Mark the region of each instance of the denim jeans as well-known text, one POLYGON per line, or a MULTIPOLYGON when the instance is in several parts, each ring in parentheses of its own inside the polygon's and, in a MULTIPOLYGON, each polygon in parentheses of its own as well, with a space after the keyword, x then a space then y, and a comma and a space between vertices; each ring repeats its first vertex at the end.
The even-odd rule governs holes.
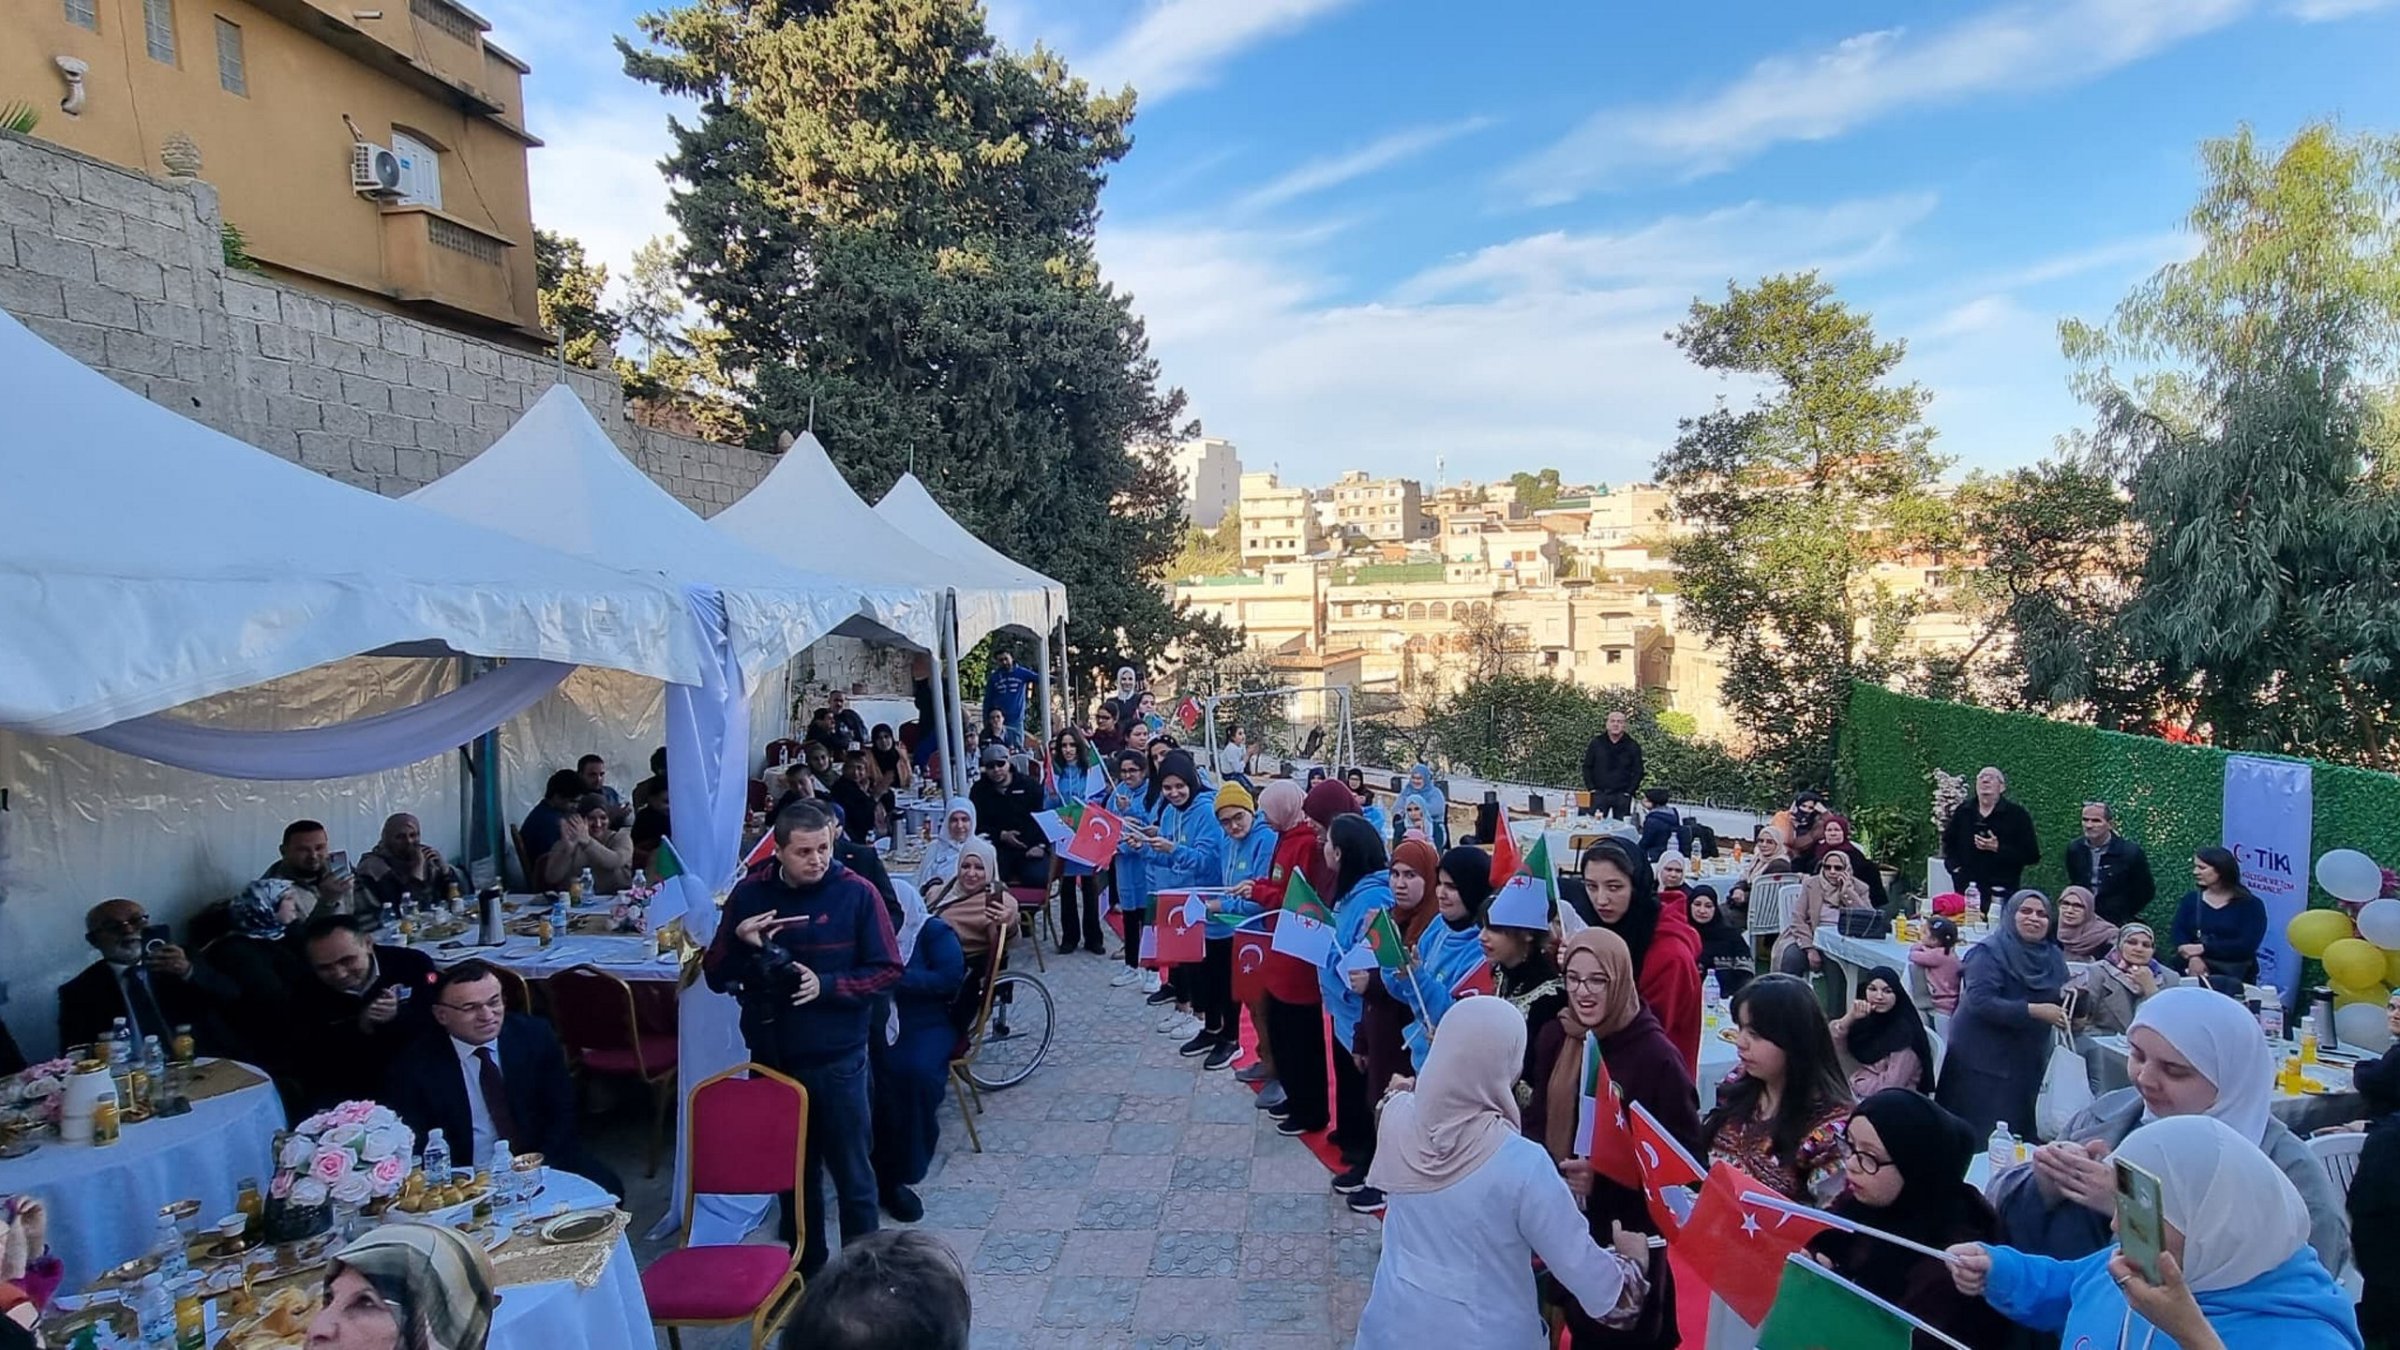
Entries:
MULTIPOLYGON (((806 1226, 801 1268, 804 1277, 813 1277, 830 1259, 825 1239, 822 1188, 825 1173, 830 1171, 838 1201, 839 1226, 844 1245, 877 1231, 879 1224, 878 1187, 872 1164, 872 1133, 869 1062, 863 1045, 854 1052, 822 1060, 785 1066, 783 1071, 800 1082, 808 1092, 808 1128, 801 1185, 801 1222, 806 1226)), ((781 1237, 788 1243, 794 1235, 793 1196, 781 1196, 781 1237)))

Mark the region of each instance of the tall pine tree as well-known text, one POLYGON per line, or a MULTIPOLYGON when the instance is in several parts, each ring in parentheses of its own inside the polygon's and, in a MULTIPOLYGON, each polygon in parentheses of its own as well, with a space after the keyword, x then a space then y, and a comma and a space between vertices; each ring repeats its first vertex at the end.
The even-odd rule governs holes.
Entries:
POLYGON ((747 389, 754 444, 814 417, 817 433, 854 486, 872 499, 910 466, 948 510, 986 542, 1069 585, 1078 651, 1096 663, 1119 649, 1155 656, 1183 627, 1155 582, 1182 538, 1180 491, 1165 458, 1184 404, 1180 391, 1161 391, 1141 319, 1099 275, 1092 242, 1107 168, 1128 151, 1133 94, 1095 95, 1049 52, 1011 53, 992 39, 973 0, 699 0, 642 18, 645 49, 619 43, 633 77, 701 101, 698 123, 677 126, 667 174, 682 187, 671 207, 685 242, 680 266, 691 295, 725 335, 723 362, 747 389))

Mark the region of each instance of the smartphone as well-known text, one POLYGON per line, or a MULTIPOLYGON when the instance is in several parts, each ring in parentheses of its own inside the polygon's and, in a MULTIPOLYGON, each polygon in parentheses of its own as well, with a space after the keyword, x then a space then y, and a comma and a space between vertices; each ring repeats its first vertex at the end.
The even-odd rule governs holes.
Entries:
POLYGON ((171 928, 164 924, 152 924, 144 928, 142 933, 144 953, 155 952, 164 947, 172 945, 171 928))
POLYGON ((353 870, 350 858, 345 850, 334 850, 329 854, 326 869, 328 876, 346 879, 352 877, 353 870))
POLYGON ((2153 1286, 2164 1282, 2159 1259, 2163 1250, 2164 1227, 2160 1182, 2156 1175, 2124 1159, 2114 1159, 2118 1245, 2129 1261, 2153 1286))

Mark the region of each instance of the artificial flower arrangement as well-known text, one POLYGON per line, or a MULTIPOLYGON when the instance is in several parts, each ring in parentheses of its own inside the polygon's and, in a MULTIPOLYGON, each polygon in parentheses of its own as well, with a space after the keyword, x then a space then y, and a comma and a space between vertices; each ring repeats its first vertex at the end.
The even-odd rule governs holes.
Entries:
POLYGON ((355 1208, 395 1197, 410 1172, 416 1141, 414 1133, 392 1110, 368 1101, 349 1101, 305 1119, 283 1140, 268 1198, 271 1208, 288 1216, 281 1226, 270 1213, 270 1226, 300 1237, 320 1229, 326 1203, 355 1208))
POLYGON ((63 1057, 30 1065, 11 1080, 8 1090, 9 1103, 29 1113, 48 1125, 56 1125, 60 1118, 65 1080, 76 1070, 74 1062, 63 1057))

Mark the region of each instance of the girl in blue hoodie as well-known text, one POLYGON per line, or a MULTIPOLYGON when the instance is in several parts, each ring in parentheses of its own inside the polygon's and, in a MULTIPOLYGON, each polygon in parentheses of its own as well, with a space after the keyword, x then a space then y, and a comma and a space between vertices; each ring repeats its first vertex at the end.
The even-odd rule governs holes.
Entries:
POLYGON ((1233 998, 1233 948, 1236 930, 1245 920, 1262 913, 1262 904, 1250 896, 1254 884, 1267 878, 1279 835, 1257 819, 1254 798, 1240 782, 1228 781, 1215 791, 1213 805, 1221 842, 1218 885, 1226 889, 1207 898, 1206 959, 1195 972, 1194 1007, 1203 1023, 1199 1036, 1206 1041, 1204 1069, 1214 1071, 1228 1068, 1239 1053, 1239 1006, 1233 998))
MULTIPOLYGON (((1153 923, 1163 921, 1154 901, 1161 892, 1217 887, 1221 868, 1222 835, 1215 816, 1214 801, 1189 754, 1177 749, 1159 759, 1152 781, 1156 799, 1156 831, 1146 842, 1153 923)), ((1195 1008, 1201 980, 1200 964, 1188 963, 1174 967, 1168 985, 1177 1008, 1159 1023, 1159 1031, 1186 1039, 1180 1050, 1186 1057, 1207 1054, 1213 1043, 1205 1039, 1202 1021, 1195 1008)))
POLYGON ((1481 893, 1488 895, 1489 856, 1475 849, 1452 849, 1443 855, 1436 876, 1426 879, 1434 897, 1435 917, 1419 935, 1413 955, 1413 976, 1385 980, 1390 993, 1414 1015, 1403 1031, 1413 1066, 1422 1072, 1435 1028, 1456 998, 1452 990, 1482 959, 1480 907, 1470 906, 1460 888, 1460 875, 1480 865, 1483 870, 1481 893))
POLYGON ((1334 1027, 1334 1123, 1328 1140, 1340 1151, 1345 1163, 1362 1177, 1374 1154, 1375 1125, 1366 1096, 1364 1065, 1351 1053, 1364 1007, 1363 995, 1351 987, 1347 974, 1340 969, 1342 959, 1365 940, 1368 916, 1392 905, 1387 853, 1381 833, 1361 815, 1345 814, 1331 820, 1323 847, 1325 860, 1334 877, 1334 893, 1324 897, 1334 910, 1331 960, 1318 971, 1321 1002, 1334 1027))
POLYGON ((1112 988, 1140 984, 1149 992, 1160 987, 1155 972, 1142 969, 1139 960, 1142 932, 1148 913, 1150 894, 1145 833, 1155 820, 1148 802, 1149 762, 1144 752, 1128 749, 1116 755, 1117 781, 1099 801, 1104 808, 1124 820, 1125 830, 1119 843, 1114 868, 1116 906, 1122 918, 1125 972, 1110 981, 1112 988))
POLYGON ((2003 1247, 1967 1243, 1951 1248, 1953 1278, 1962 1293, 1984 1296, 1997 1310, 2026 1327, 2060 1336, 2064 1346, 2109 1350, 2359 1350, 2363 1344, 2349 1299, 2309 1246, 2311 1220, 2297 1189, 2261 1149, 2212 1116, 2163 1117, 2129 1134, 2113 1154, 2158 1176, 2163 1220, 2162 1285, 2152 1285, 2114 1245, 2079 1260, 2064 1262, 2003 1247))

